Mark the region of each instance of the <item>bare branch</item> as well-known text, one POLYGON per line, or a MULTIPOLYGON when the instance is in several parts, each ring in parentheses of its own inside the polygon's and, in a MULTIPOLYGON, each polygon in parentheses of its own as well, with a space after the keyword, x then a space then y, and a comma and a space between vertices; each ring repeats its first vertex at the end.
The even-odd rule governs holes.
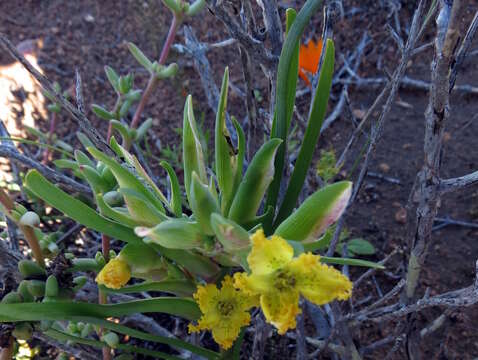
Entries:
POLYGON ((223 22, 231 37, 238 40, 245 49, 255 56, 258 61, 269 68, 275 68, 278 62, 278 56, 273 55, 267 50, 262 41, 256 39, 242 29, 240 25, 237 23, 217 0, 207 0, 207 5, 210 11, 219 19, 223 22))
POLYGON ((455 58, 454 64, 452 66, 450 77, 450 92, 452 91, 455 85, 457 75, 460 68, 461 67, 469 49, 470 48, 476 32, 478 28, 478 11, 477 11, 469 27, 460 47, 455 58))
POLYGON ((32 168, 37 170, 48 179, 57 183, 62 184, 64 188, 70 191, 74 192, 78 192, 89 195, 91 194, 91 190, 86 186, 77 182, 66 176, 54 170, 49 167, 37 162, 31 158, 24 155, 20 153, 17 149, 10 146, 4 145, 0 145, 0 157, 8 158, 26 166, 27 168, 32 169, 32 168))
POLYGON ((472 186, 478 183, 478 171, 474 172, 460 177, 442 180, 440 182, 440 190, 442 194, 452 192, 467 187, 472 186))

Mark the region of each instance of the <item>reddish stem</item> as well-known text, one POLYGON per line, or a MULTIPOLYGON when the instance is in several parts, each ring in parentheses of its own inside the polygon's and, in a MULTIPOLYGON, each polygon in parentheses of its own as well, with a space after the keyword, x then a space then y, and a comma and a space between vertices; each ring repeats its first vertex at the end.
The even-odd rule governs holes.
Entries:
MULTIPOLYGON (((147 102, 149 98, 157 86, 158 82, 155 74, 151 74, 146 88, 142 95, 139 103, 132 120, 130 127, 135 128, 138 126, 142 113, 147 102)), ((176 33, 180 22, 174 14, 166 40, 164 44, 158 61, 160 65, 164 65, 168 56, 172 44, 173 44, 176 33)))
MULTIPOLYGON (((107 263, 109 259, 110 242, 110 238, 102 233, 102 253, 105 259, 107 263)), ((110 348, 105 346, 102 349, 103 360, 110 360, 112 359, 111 354, 111 350, 110 348)), ((107 304, 108 301, 106 293, 105 293, 99 289, 99 296, 98 300, 99 304, 107 304)), ((100 328, 100 329, 98 333, 99 337, 101 338, 103 332, 103 328, 100 328)))

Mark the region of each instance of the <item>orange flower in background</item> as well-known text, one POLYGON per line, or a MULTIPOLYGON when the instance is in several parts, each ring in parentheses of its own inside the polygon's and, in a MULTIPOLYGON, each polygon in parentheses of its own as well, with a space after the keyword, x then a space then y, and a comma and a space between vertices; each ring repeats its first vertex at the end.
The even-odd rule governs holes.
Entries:
POLYGON ((322 38, 317 41, 311 40, 306 44, 301 44, 299 52, 299 76, 310 86, 311 84, 306 72, 313 74, 317 73, 319 64, 320 57, 322 52, 323 45, 322 38))

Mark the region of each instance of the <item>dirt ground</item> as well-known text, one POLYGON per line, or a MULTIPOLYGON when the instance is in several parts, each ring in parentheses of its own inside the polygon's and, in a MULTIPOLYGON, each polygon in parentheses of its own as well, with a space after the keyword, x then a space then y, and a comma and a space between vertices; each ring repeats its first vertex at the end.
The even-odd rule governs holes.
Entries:
MULTIPOLYGON (((77 68, 82 76, 86 104, 96 103, 111 108, 115 101, 103 69, 108 64, 123 74, 131 70, 136 70, 135 87, 144 88, 147 78, 128 51, 126 41, 132 41, 153 59, 157 57, 169 26, 170 16, 159 0, 92 1, 27 0, 21 2, 0 0, 0 30, 15 43, 33 39, 38 46, 36 53, 39 66, 50 79, 58 81, 65 90, 74 84, 74 73, 77 68)), ((379 251, 369 260, 378 261, 397 247, 407 252, 407 234, 402 215, 417 172, 421 167, 423 156, 424 113, 428 100, 426 91, 402 87, 394 104, 369 170, 395 180, 391 181, 371 176, 367 177, 358 200, 347 216, 347 226, 354 236, 360 236, 372 242, 379 251)), ((358 72, 361 77, 383 77, 387 71, 392 72, 399 56, 395 44, 386 33, 387 10, 380 1, 344 1, 345 17, 336 27, 337 69, 343 65, 343 57, 355 48, 365 30, 374 41, 367 48, 358 72)), ((181 126, 184 100, 189 92, 194 96, 196 112, 204 118, 204 128, 212 131, 214 115, 207 105, 204 93, 190 59, 172 51, 168 61, 177 61, 181 70, 174 79, 162 82, 152 98, 146 112, 155 121, 148 142, 157 156, 165 156, 161 148, 178 146, 179 138, 175 130, 181 126)), ((421 294, 428 286, 432 295, 470 285, 474 279, 475 262, 478 257, 478 229, 451 225, 434 232, 420 288, 421 294)), ((478 96, 455 90, 451 102, 451 118, 447 128, 443 157, 442 178, 457 177, 478 169, 478 150, 476 139, 478 132, 478 96)), ((423 340, 423 355, 430 359, 472 359, 478 356, 478 310, 475 306, 451 315, 447 325, 423 340)), ((445 195, 438 216, 469 222, 478 222, 478 189, 474 187, 452 195, 445 195)), ((236 46, 212 50, 208 54, 218 85, 225 65, 230 65, 231 82, 242 88, 242 75, 236 46)), ((322 136, 318 146, 322 149, 334 148, 339 155, 354 127, 348 117, 341 115, 322 136)), ((207 10, 198 17, 188 21, 201 41, 212 43, 228 38, 223 27, 207 10)), ((393 277, 402 275, 404 262, 398 256, 386 273, 379 274, 359 289, 354 297, 388 291, 396 282, 393 277)), ((353 114, 358 117, 371 106, 380 88, 350 86, 349 93, 353 114)), ((412 59, 407 70, 407 76, 426 81, 429 77, 432 53, 430 49, 412 59)), ((356 343, 363 346, 387 335, 393 328, 385 326, 359 329, 356 343)), ((478 61, 476 56, 467 60, 457 83, 478 86, 478 61)), ((415 5, 415 1, 403 1, 399 19, 404 37, 415 5)), ((243 99, 231 90, 229 110, 241 120, 245 117, 243 99)), ((70 139, 77 126, 63 113, 58 124, 58 134, 70 139)), ((271 359, 287 359, 287 345, 272 342, 266 346, 271 359)), ((418 328, 423 327, 440 314, 442 310, 433 309, 419 314, 418 328)), ((462 25, 464 30, 478 7, 478 1, 466 1, 467 13, 462 25)), ((321 17, 317 15, 308 30, 308 37, 319 35, 321 17)), ((254 69, 259 91, 266 100, 267 92, 260 70, 254 69)), ((106 134, 106 124, 89 110, 88 117, 106 134)), ((297 101, 299 111, 306 114, 309 98, 305 96, 297 101)), ((430 42, 433 37, 433 29, 429 27, 420 44, 430 42)), ((6 66, 11 62, 6 54, 0 52, 0 66, 6 66)), ((386 352, 377 351, 364 357, 370 359, 380 359, 386 352)), ((342 86, 335 85, 331 105, 337 100, 342 86)), ((47 130, 47 119, 37 117, 37 126, 47 130)), ((406 353, 397 352, 395 359, 406 358, 406 353)), ((182 44, 183 36, 181 31, 175 41, 182 44)), ((152 168, 158 171, 159 163, 151 161, 152 168)), ((279 1, 293 5, 299 2, 279 1)), ((472 49, 478 49, 476 38, 472 49)), ((354 270, 353 278, 362 271, 354 270)))

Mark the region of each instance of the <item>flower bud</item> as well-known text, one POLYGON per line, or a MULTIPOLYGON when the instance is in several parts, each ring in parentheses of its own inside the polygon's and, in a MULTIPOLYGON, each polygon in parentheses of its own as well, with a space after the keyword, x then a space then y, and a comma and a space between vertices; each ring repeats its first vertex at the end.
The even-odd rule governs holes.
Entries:
POLYGON ((10 292, 4 296, 1 302, 1 303, 6 304, 21 303, 22 301, 22 299, 19 293, 15 292, 10 292))
POLYGON ((131 269, 127 262, 126 262, 118 257, 109 261, 98 274, 96 278, 96 282, 101 285, 114 289, 118 289, 122 287, 130 280, 131 276, 131 269))
POLYGON ((119 343, 119 338, 117 334, 112 332, 107 332, 109 333, 104 334, 101 339, 110 347, 112 348, 116 348, 119 343))
POLYGON ((40 219, 38 215, 34 212, 30 211, 28 211, 20 218, 19 223, 22 225, 33 227, 38 226, 40 223, 40 219))
POLYGON ((47 279, 46 281, 45 290, 45 296, 50 297, 54 297, 58 296, 59 288, 58 282, 55 276, 54 275, 50 275, 47 279))
POLYGON ((46 273, 44 269, 39 265, 35 262, 30 260, 20 260, 18 263, 18 269, 19 271, 25 278, 38 276, 42 276, 46 275, 46 273))

